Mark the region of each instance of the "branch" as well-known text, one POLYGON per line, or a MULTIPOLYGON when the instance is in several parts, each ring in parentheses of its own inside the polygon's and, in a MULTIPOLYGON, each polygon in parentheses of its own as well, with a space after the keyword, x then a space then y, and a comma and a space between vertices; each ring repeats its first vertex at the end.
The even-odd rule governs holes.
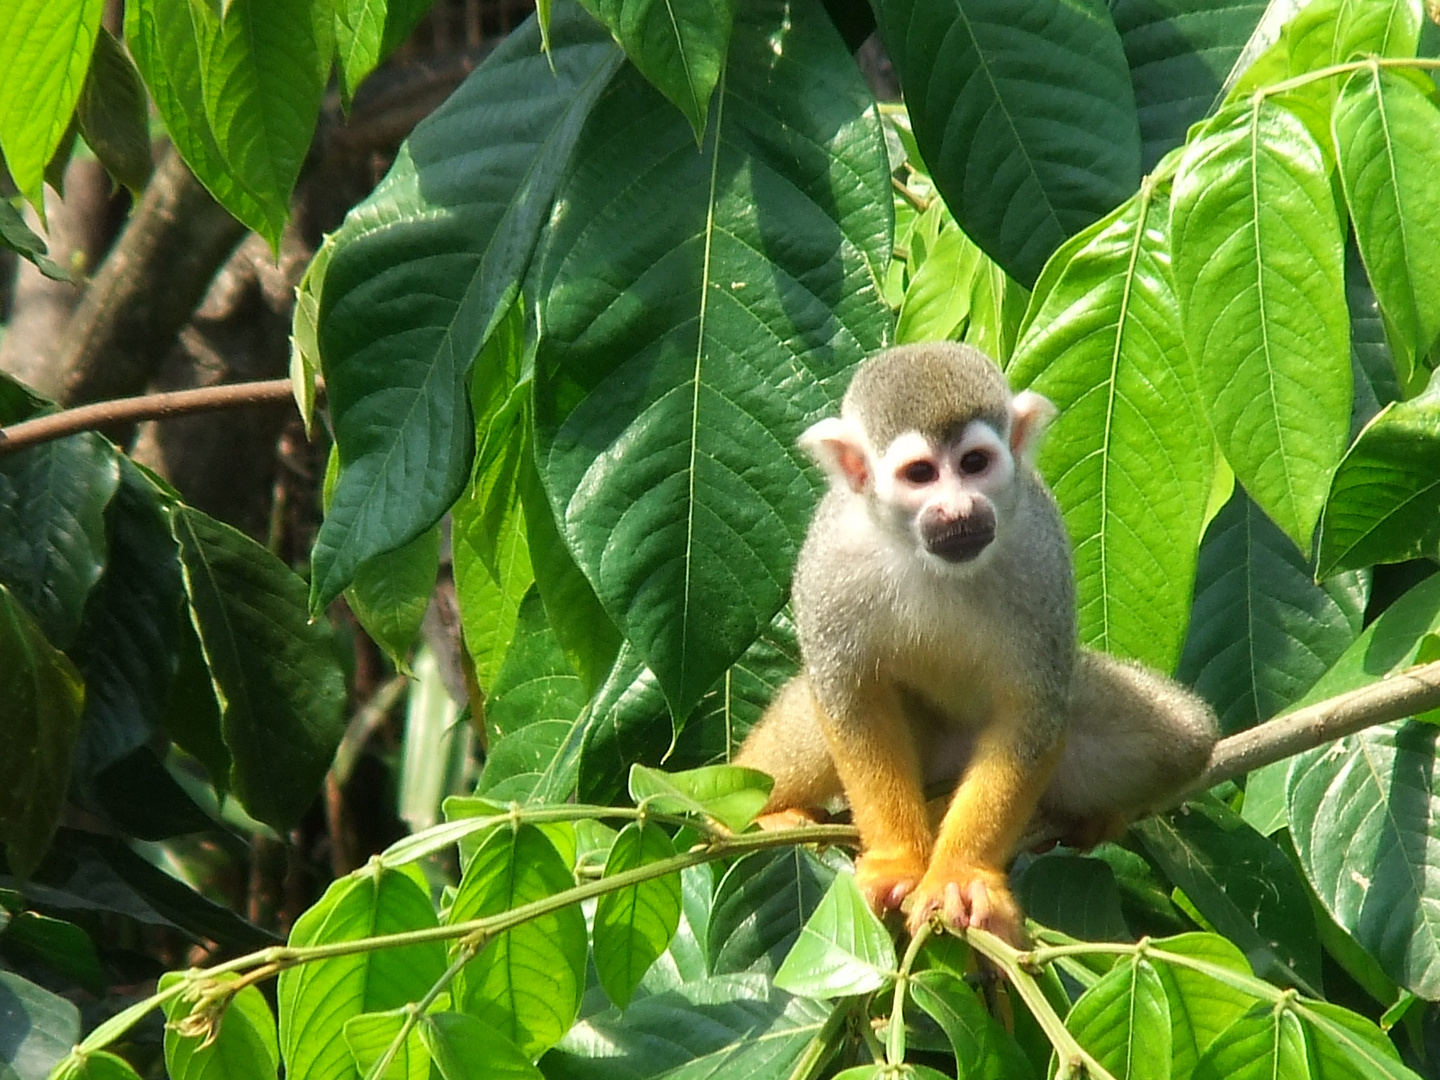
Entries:
MULTIPOLYGON (((157 393, 81 406, 0 427, 0 456, 42 443, 82 432, 111 426, 249 406, 277 404, 292 401, 292 384, 288 378, 283 378, 157 393)), ((323 386, 317 385, 317 393, 323 392, 323 386)))
POLYGON ((1314 704, 1219 741, 1213 749, 1208 767, 1190 791, 1197 792, 1366 728, 1440 707, 1440 660, 1393 674, 1374 684, 1314 704))

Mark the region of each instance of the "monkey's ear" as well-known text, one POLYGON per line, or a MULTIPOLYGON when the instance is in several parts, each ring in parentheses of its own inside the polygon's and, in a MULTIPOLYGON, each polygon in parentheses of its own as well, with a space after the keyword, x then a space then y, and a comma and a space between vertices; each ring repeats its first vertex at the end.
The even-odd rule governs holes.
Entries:
POLYGON ((800 436, 799 445, 825 470, 833 485, 842 485, 856 492, 863 492, 871 479, 864 442, 855 426, 844 418, 832 417, 815 423, 800 436))
POLYGON ((1012 452, 1017 458, 1028 459, 1038 444, 1039 438, 1057 413, 1056 407, 1045 397, 1033 391, 1026 390, 1016 395, 1011 402, 1012 421, 1009 439, 1012 452))

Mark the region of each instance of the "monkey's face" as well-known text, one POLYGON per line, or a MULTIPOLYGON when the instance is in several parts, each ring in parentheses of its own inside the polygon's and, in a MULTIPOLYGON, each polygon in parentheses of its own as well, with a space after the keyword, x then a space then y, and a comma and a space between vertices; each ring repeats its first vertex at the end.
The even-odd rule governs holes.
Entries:
POLYGON ((986 422, 976 420, 964 426, 955 437, 939 443, 913 431, 898 436, 876 462, 873 498, 877 509, 894 529, 906 531, 926 554, 951 566, 966 564, 979 557, 995 539, 1000 517, 1010 505, 1016 467, 1007 441, 986 422))

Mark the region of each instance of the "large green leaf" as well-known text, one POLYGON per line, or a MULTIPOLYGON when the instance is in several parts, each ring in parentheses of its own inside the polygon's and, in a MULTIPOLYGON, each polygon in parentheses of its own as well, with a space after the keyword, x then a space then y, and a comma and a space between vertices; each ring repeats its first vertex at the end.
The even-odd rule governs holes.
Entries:
MULTIPOLYGON (((9 971, 0 971, 0 994, 6 999, 5 1038, 0 1047, 0 1076, 7 1080, 43 1080, 66 1056, 81 1036, 80 1010, 71 1002, 9 971)), ((121 1080, 111 1072, 106 1072, 98 1080, 121 1080)))
POLYGON ((938 969, 930 969, 913 974, 909 987, 913 1001, 940 1025, 950 1042, 956 1061, 958 1075, 974 1080, 1033 1080, 1035 1071, 1009 1032, 988 1012, 974 990, 965 984, 962 972, 938 969))
POLYGON ((544 1060, 544 1071, 549 1080, 703 1080, 708 1077, 743 1077, 747 1080, 786 1080, 796 1074, 803 1056, 830 1016, 830 1006, 804 998, 792 998, 773 988, 762 975, 720 975, 638 999, 622 1014, 615 1008, 582 1020, 544 1060))
POLYGON ((1291 1009, 1272 1010, 1257 1004, 1244 1016, 1234 1022, 1218 1037, 1200 1060, 1194 1073, 1195 1080, 1305 1080, 1312 1075, 1307 1057, 1305 1035, 1299 1020, 1291 1009))
POLYGON ((214 8, 204 3, 176 3, 172 0, 133 0, 125 5, 125 36, 128 49, 142 75, 174 145, 190 169, 216 200, 244 224, 266 236, 278 236, 289 212, 285 202, 251 192, 227 164, 206 112, 204 81, 209 44, 219 32, 219 18, 214 8))
POLYGON ((1376 563, 1387 563, 1440 555, 1440 379, 1434 379, 1425 393, 1416 399, 1390 404, 1365 428, 1338 468, 1322 522, 1318 563, 1320 576, 1376 563))
POLYGON ((362 560, 402 544, 433 524, 461 494, 470 472, 474 438, 466 385, 472 361, 515 299, 560 174, 582 123, 621 59, 599 26, 574 5, 564 4, 554 14, 549 56, 539 53, 539 31, 534 21, 512 34, 464 84, 411 134, 386 178, 338 232, 321 299, 320 332, 324 373, 343 471, 313 552, 312 605, 320 609, 343 589, 362 560))
POLYGON ((343 731, 344 679, 332 646, 328 623, 306 619, 304 582, 266 549, 234 529, 182 504, 170 508, 172 531, 179 545, 190 618, 198 633, 220 706, 222 736, 231 758, 229 786, 251 815, 283 831, 291 827, 313 800, 343 731))
MULTIPOLYGON (((677 929, 681 913, 681 881, 678 872, 603 894, 595 908, 593 957, 597 973, 612 1002, 625 1009, 648 968, 667 947, 677 929)), ((603 870, 607 877, 675 856, 675 847, 662 827, 641 821, 628 824, 615 839, 603 870)))
POLYGON ((638 70, 683 112, 699 140, 703 137, 710 100, 723 69, 735 12, 734 0, 581 0, 590 11, 608 27, 638 70))
MULTIPOLYGON (((1158 970, 1168 1003, 1171 1025, 1171 1051, 1170 1076, 1175 1080, 1188 1080, 1198 1061, 1219 1034, 1246 1012, 1253 1003, 1253 998, 1230 984, 1193 969, 1179 965, 1163 964, 1158 970)), ((1164 951, 1199 960, 1218 968, 1226 968, 1248 978, 1252 972, 1246 958, 1234 944, 1216 934, 1191 933, 1165 939, 1155 944, 1164 951)))
POLYGON ((336 0, 334 5, 337 58, 342 92, 347 103, 352 99, 358 86, 371 71, 404 40, 430 7, 434 0, 336 0))
POLYGON ((49 844, 65 804, 70 768, 70 757, 79 726, 84 689, 79 674, 66 656, 53 648, 9 589, 0 583, 0 668, 6 675, 0 682, 0 773, 0 835, 11 871, 23 877, 35 868, 49 844))
POLYGON ((1136 97, 1142 145, 1142 170, 1150 172, 1165 153, 1183 143, 1188 128, 1207 114, 1219 98, 1225 82, 1266 9, 1265 0, 1114 0, 1109 7, 1123 44, 1136 97))
POLYGON ((1440 277, 1440 195, 1434 182, 1440 167, 1440 113, 1425 92, 1402 74, 1371 67, 1355 73, 1344 85, 1333 115, 1333 128, 1346 197, 1368 274, 1393 329, 1407 349, 1424 354, 1440 334, 1440 291, 1433 286, 1440 277))
POLYGON ((1142 660, 1165 671, 1174 669, 1184 640, 1195 572, 1196 546, 1212 482, 1214 442, 1200 407, 1196 374, 1180 336, 1180 314, 1171 279, 1164 213, 1148 185, 1137 197, 1084 234, 1090 238, 1074 251, 1029 322, 1009 369, 1013 384, 1045 393, 1061 410, 1042 444, 1040 463, 1063 509, 1074 546, 1080 637, 1090 647, 1142 660))
POLYGON ((330 4, 274 0, 230 0, 224 7, 218 32, 202 51, 204 102, 216 144, 231 173, 267 207, 266 237, 277 251, 281 234, 275 226, 288 216, 288 201, 312 140, 334 48, 333 12, 330 4))
POLYGON ((1321 149, 1298 116, 1266 97, 1227 108, 1187 147, 1174 182, 1171 232, 1176 286, 1181 305, 1186 346, 1198 368, 1206 408, 1221 449, 1247 491, 1305 553, 1346 440, 1352 389, 1343 268, 1343 239, 1321 149))
POLYGON ((86 599, 100 578, 106 563, 105 510, 119 483, 119 468, 113 447, 97 435, 87 434, 55 441, 0 457, 0 583, 7 584, 55 645, 69 648, 79 628, 86 599))
MULTIPOLYGON (((166 1021, 164 1044, 166 1071, 170 1080, 275 1080, 280 1060, 274 1019, 264 996, 257 987, 250 985, 238 991, 227 1003, 222 1022, 216 1020, 214 1029, 184 1035, 176 1027, 192 1015, 196 1002, 182 997, 170 998, 165 1007, 166 1021)), ((163 991, 184 977, 179 973, 171 973, 161 978, 158 988, 163 991)))
POLYGON ((890 187, 880 123, 868 93, 818 2, 766 0, 743 10, 704 145, 698 154, 688 124, 637 74, 627 68, 596 107, 561 191, 540 266, 536 415, 539 464, 563 534, 607 611, 655 672, 676 715, 684 715, 762 631, 780 607, 815 494, 794 441, 807 424, 835 407, 851 366, 886 340, 889 319, 877 285, 890 250, 890 187))
POLYGON ((1026 286, 1033 285, 1045 261, 1064 240, 1107 213, 1134 192, 1140 177, 1140 136, 1134 94, 1120 38, 1103 5, 1085 0, 1029 0, 1020 6, 1006 0, 883 0, 877 5, 881 29, 904 90, 917 142, 940 192, 962 227, 1001 267, 1026 286))
POLYGON ((1289 781, 1289 821, 1297 852, 1317 895, 1335 920, 1378 960, 1386 975, 1427 999, 1440 995, 1440 899, 1424 870, 1440 858, 1440 790, 1432 770, 1440 732, 1434 725, 1408 722, 1373 728, 1300 755, 1292 763, 1289 781))
MULTIPOLYGON (((423 997, 445 970, 444 946, 432 941, 376 951, 367 951, 306 964, 281 972, 277 989, 280 1017, 279 1041, 288 1079, 297 1080, 358 1080, 360 1075, 342 1037, 345 1021, 359 1014, 397 1008, 423 997)), ((427 893, 405 874, 373 864, 331 884, 321 899, 296 921, 289 944, 303 946, 355 940, 366 936, 419 930, 437 925, 427 893)))
POLYGON ((778 851, 756 853, 737 861, 726 873, 716 891, 708 927, 706 953, 713 973, 757 972, 772 977, 799 936, 804 925, 829 890, 842 859, 831 852, 823 858, 801 847, 778 851))
MULTIPOLYGON (((585 921, 577 905, 570 905, 518 925, 491 941, 463 968, 453 990, 460 1009, 485 1021, 515 1043, 532 1059, 559 1040, 575 1020, 584 986, 587 949, 585 921)), ((497 914, 559 893, 575 885, 571 869, 543 832, 531 824, 497 830, 488 837, 467 866, 447 919, 451 923, 497 914)))
POLYGON ((415 1026, 406 1027, 411 1015, 409 1007, 402 1007, 382 1012, 363 1013, 346 1021, 343 1028, 344 1041, 360 1074, 369 1077, 404 1030, 404 1035, 382 1071, 374 1074, 378 1080, 430 1080, 431 1061, 415 1026))
POLYGON ((1316 586, 1306 559, 1243 492, 1238 489, 1209 525, 1201 548, 1192 616, 1178 675, 1214 705, 1226 733, 1234 733, 1275 715, 1296 702, 1357 638, 1368 596, 1368 575, 1350 572, 1316 586))
POLYGON ((475 1017, 455 1012, 431 1013, 421 1018, 418 1025, 420 1037, 444 1080, 541 1080, 541 1074, 528 1057, 496 1030, 475 1017))
POLYGON ((541 802, 564 801, 574 789, 576 764, 560 753, 572 738, 587 701, 578 677, 571 671, 549 626, 538 594, 532 588, 520 606, 512 644, 489 694, 485 720, 490 749, 475 793, 491 798, 541 802))
POLYGON ((1171 1054, 1172 1022, 1165 988, 1155 964, 1141 955, 1119 963, 1077 1000, 1066 1018, 1066 1027, 1115 1077, 1168 1077, 1171 1054))
POLYGON ((0 26, 0 149, 16 186, 37 209, 41 207, 44 170, 63 139, 82 89, 105 6, 103 0, 7 0, 0 26))
POLYGON ((799 937, 775 975, 775 985, 786 991, 812 998, 836 997, 872 993, 895 977, 896 955, 891 935, 870 908, 851 874, 837 874, 823 900, 803 926, 799 937))
POLYGON ((1214 927, 1243 948, 1262 975, 1317 989, 1321 983, 1320 946, 1303 883, 1293 864, 1275 842, 1261 835, 1221 802, 1209 798, 1190 802, 1184 809, 1146 819, 1135 826, 1148 852, 1214 927))

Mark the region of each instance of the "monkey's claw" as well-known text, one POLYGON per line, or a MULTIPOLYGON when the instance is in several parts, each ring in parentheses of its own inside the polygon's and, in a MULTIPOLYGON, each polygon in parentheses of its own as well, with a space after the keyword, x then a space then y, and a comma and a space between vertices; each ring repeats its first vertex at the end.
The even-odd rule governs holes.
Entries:
POLYGON ((861 856, 856 863, 856 882, 871 908, 879 914, 898 909, 919 884, 924 874, 924 865, 918 860, 906 855, 890 856, 868 853, 861 856))
POLYGON ((907 926, 912 936, 938 912, 949 927, 959 930, 975 927, 989 931, 1018 949, 1026 946, 1022 914, 1003 873, 977 868, 970 868, 963 871, 937 876, 929 873, 916 890, 908 913, 907 926))

